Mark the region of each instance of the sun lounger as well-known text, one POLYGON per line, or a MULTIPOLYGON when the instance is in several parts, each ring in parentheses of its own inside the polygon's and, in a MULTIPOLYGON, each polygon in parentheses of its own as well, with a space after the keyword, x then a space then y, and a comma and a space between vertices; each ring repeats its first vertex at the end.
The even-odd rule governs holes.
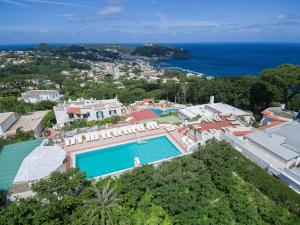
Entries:
POLYGON ((112 134, 113 133, 115 137, 119 136, 119 135, 116 130, 112 130, 112 134))
POLYGON ((64 139, 65 143, 66 146, 70 146, 70 140, 67 138, 64 139))
POLYGON ((127 130, 129 134, 132 134, 133 133, 131 129, 128 127, 127 130))
POLYGON ((91 134, 90 137, 91 137, 91 141, 94 141, 95 139, 95 138, 94 134, 91 134))
POLYGON ((152 128, 148 122, 146 125, 146 126, 148 130, 151 130, 152 128))
POLYGON ((76 143, 76 141, 74 137, 72 137, 71 140, 71 145, 75 145, 76 143))
POLYGON ((86 134, 85 137, 86 141, 89 142, 91 141, 90 135, 86 134))
POLYGON ((77 137, 77 141, 79 144, 83 143, 82 136, 81 135, 77 137))
POLYGON ((100 134, 96 133, 93 135, 95 136, 95 140, 99 140, 99 135, 100 134))
POLYGON ((112 136, 109 131, 108 133, 107 131, 106 135, 110 138, 112 138, 112 136))
POLYGON ((160 128, 157 123, 158 122, 154 122, 153 125, 156 129, 159 129, 160 128))
POLYGON ((140 127, 142 131, 143 131, 147 130, 145 129, 145 125, 144 124, 140 124, 140 127))
POLYGON ((138 125, 137 124, 136 129, 140 132, 142 132, 142 130, 140 126, 138 125))
POLYGON ((128 133, 127 129, 123 128, 122 130, 125 135, 128 135, 128 133))
POLYGON ((119 129, 116 130, 116 131, 120 137, 122 135, 122 131, 119 129))
POLYGON ((105 139, 107 138, 105 134, 106 133, 101 132, 100 134, 104 140, 105 139))

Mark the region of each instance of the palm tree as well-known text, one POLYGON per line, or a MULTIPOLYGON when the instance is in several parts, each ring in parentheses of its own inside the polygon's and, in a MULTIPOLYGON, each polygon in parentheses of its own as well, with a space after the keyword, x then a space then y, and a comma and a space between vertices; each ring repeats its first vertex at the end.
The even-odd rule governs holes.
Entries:
POLYGON ((93 224, 96 217, 95 215, 99 208, 100 212, 101 220, 101 225, 105 225, 106 214, 112 210, 113 208, 117 208, 119 205, 118 203, 119 199, 117 198, 117 194, 115 188, 116 187, 110 187, 110 183, 107 183, 103 188, 101 193, 98 188, 93 184, 93 189, 95 193, 96 197, 92 199, 87 201, 88 204, 94 204, 98 207, 92 209, 90 214, 91 220, 91 224, 93 224))

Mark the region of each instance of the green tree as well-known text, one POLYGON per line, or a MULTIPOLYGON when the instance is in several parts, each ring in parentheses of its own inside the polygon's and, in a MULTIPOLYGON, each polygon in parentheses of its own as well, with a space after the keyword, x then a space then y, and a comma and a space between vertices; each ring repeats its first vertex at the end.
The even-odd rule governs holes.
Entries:
POLYGON ((287 64, 283 64, 275 68, 269 69, 266 70, 261 73, 261 78, 266 81, 277 86, 281 91, 283 95, 283 101, 287 108, 289 102, 296 94, 300 92, 300 66, 296 65, 287 64))

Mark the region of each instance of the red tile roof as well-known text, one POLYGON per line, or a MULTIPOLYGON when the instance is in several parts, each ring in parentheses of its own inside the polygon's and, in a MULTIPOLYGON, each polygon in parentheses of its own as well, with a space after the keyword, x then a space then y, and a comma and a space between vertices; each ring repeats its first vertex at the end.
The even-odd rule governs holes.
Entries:
POLYGON ((154 102, 154 99, 150 98, 146 98, 142 101, 150 103, 148 102, 154 102))
POLYGON ((235 131, 232 133, 236 136, 243 136, 252 132, 251 130, 247 130, 245 131, 235 131))
POLYGON ((81 112, 79 107, 71 107, 66 111, 69 113, 80 114, 81 112))
POLYGON ((232 125, 230 121, 225 117, 219 117, 223 120, 220 122, 216 121, 210 122, 205 122, 203 119, 199 125, 200 126, 199 130, 204 131, 212 129, 221 130, 222 128, 229 127, 234 127, 236 126, 232 125))
POLYGON ((142 111, 134 112, 131 114, 133 117, 135 121, 147 120, 152 119, 160 117, 151 111, 149 110, 144 110, 142 111))

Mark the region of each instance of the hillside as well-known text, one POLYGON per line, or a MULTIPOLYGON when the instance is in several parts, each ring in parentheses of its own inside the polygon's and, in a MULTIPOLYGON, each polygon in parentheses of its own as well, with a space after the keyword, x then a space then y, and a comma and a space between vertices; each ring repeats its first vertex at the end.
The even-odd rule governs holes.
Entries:
POLYGON ((173 59, 190 58, 191 56, 191 54, 187 51, 186 50, 168 46, 158 45, 144 45, 138 47, 133 51, 132 55, 144 56, 145 57, 151 58, 168 59, 173 59))

